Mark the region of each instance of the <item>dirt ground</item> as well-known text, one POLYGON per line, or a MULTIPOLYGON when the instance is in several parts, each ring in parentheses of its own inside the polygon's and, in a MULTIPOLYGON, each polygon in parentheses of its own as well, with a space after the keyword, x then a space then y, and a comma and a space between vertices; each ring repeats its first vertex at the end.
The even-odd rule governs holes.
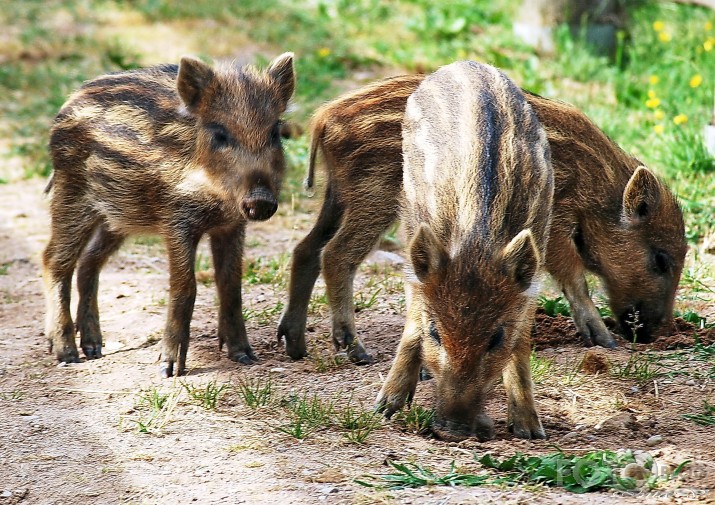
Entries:
MULTIPOLYGON (((357 313, 357 328, 377 359, 374 364, 360 367, 335 361, 329 338, 329 322, 324 305, 310 312, 308 341, 313 357, 299 362, 289 361, 275 338, 278 310, 268 310, 285 299, 283 284, 244 284, 245 306, 265 316, 248 320, 249 337, 260 362, 252 367, 238 366, 217 350, 215 286, 200 284, 192 326, 186 383, 201 386, 213 381, 230 386, 215 410, 205 410, 181 394, 161 425, 143 434, 139 428, 142 412, 139 399, 147 390, 182 391, 180 381, 159 379, 157 358, 166 309, 167 263, 161 244, 148 240, 131 241, 108 263, 101 278, 100 303, 106 353, 103 359, 59 367, 48 353, 43 333, 44 304, 38 260, 48 233, 47 203, 42 197, 43 180, 0 185, 0 265, 7 265, 0 281, 0 504, 219 503, 421 503, 570 504, 715 503, 715 432, 682 418, 683 414, 700 412, 703 399, 713 401, 713 364, 689 358, 675 359, 676 350, 653 350, 660 356, 670 356, 657 378, 642 381, 615 377, 601 368, 588 375, 578 368, 585 355, 569 319, 540 317, 537 329, 537 356, 552 365, 535 386, 537 403, 549 440, 535 442, 512 439, 506 428, 503 390, 499 387, 487 409, 496 421, 497 439, 483 444, 471 439, 455 445, 410 432, 398 423, 387 420, 361 444, 350 443, 338 428, 321 429, 302 441, 279 431, 287 416, 278 404, 254 410, 245 405, 233 387, 245 378, 271 377, 275 398, 315 393, 322 399, 370 408, 390 365, 403 322, 399 267, 394 254, 375 254, 357 276, 357 292, 367 297, 376 290, 371 278, 379 277, 382 286, 374 304, 357 313), (395 491, 368 489, 353 482, 359 476, 389 472, 386 461, 411 461, 443 473, 453 460, 462 471, 479 472, 474 454, 512 455, 516 450, 535 455, 554 452, 554 444, 567 452, 622 448, 649 451, 663 467, 691 460, 680 478, 648 493, 593 493, 578 496, 564 491, 532 487, 430 488, 395 491), (656 434, 662 441, 646 444, 656 434)), ((290 250, 309 228, 315 214, 290 210, 283 203, 276 218, 249 227, 246 260, 275 257, 290 250)), ((617 350, 589 352, 607 356, 604 366, 612 369, 627 363, 634 351, 622 341, 617 350)), ((420 383, 415 402, 426 407, 432 406, 433 380, 420 383)), ((677 346, 692 346, 692 330, 687 330, 677 346)), ((312 210, 318 202, 305 204, 312 210)))

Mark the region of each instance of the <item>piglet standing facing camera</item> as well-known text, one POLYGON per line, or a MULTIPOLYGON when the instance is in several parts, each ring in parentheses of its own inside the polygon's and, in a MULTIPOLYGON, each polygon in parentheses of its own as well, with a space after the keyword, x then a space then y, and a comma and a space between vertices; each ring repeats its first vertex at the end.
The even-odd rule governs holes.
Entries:
POLYGON ((51 128, 50 147, 54 171, 47 189, 51 194, 51 237, 43 257, 47 305, 46 336, 59 362, 79 362, 75 331, 80 332, 80 345, 88 360, 103 356, 97 297, 99 272, 110 255, 118 249, 128 234, 157 233, 164 239, 169 257, 170 285, 167 322, 161 348, 161 374, 166 377, 184 374, 196 288, 194 269, 197 244, 205 233, 210 239, 220 304, 218 328, 219 346, 227 345, 229 359, 250 365, 256 358, 247 339, 241 305, 241 265, 246 221, 269 219, 276 211, 285 165, 280 133, 280 120, 295 86, 292 52, 277 57, 265 71, 225 62, 212 67, 196 59, 184 57, 178 65, 166 65, 101 76, 83 85, 62 107, 51 128), (79 301, 75 328, 70 313, 71 281, 76 264, 79 301))

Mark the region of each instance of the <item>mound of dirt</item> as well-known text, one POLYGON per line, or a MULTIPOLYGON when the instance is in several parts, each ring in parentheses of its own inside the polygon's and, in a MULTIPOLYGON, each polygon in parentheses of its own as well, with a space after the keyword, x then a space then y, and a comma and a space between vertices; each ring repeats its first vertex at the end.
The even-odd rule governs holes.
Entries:
MULTIPOLYGON (((534 347, 538 350, 546 348, 553 348, 568 345, 580 344, 582 341, 571 318, 559 315, 553 317, 546 314, 542 308, 537 308, 535 326, 532 332, 532 339, 534 347)), ((703 345, 710 345, 715 343, 715 327, 703 328, 698 328, 693 324, 678 317, 673 320, 669 336, 662 336, 652 343, 643 346, 655 350, 668 350, 692 347, 699 342, 703 345)), ((617 335, 623 345, 625 340, 617 335)))

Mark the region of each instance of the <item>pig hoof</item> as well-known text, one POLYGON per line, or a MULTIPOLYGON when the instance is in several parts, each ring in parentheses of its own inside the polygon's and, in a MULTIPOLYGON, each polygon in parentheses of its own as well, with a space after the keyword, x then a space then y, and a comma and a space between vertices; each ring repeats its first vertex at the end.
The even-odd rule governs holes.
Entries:
POLYGON ((305 336, 303 331, 295 331, 295 326, 287 322, 281 321, 278 326, 277 337, 279 344, 283 338, 285 341, 285 347, 286 353, 292 360, 300 360, 308 355, 305 342, 305 336))
POLYGON ((66 349, 62 352, 58 352, 56 355, 57 361, 60 363, 68 363, 66 364, 75 363, 80 363, 79 355, 77 349, 66 349))
POLYGON ((250 349, 246 351, 240 351, 230 354, 229 357, 232 361, 240 363, 246 365, 252 365, 258 361, 254 353, 250 349))
POLYGON ((372 364, 374 361, 373 357, 369 354, 363 349, 358 350, 350 350, 348 354, 351 362, 357 365, 365 365, 372 364))
POLYGON ((92 359, 98 359, 103 357, 102 352, 102 345, 101 344, 97 345, 82 345, 82 349, 87 359, 91 360, 92 359))
POLYGON ((539 421, 536 422, 538 423, 534 426, 518 425, 520 426, 514 425, 510 426, 510 430, 514 433, 513 434, 516 438, 527 439, 545 439, 547 438, 544 430, 539 421))
POLYGON ((617 347, 617 343, 615 341, 610 335, 606 337, 601 336, 597 335, 594 340, 595 340, 595 344, 605 348, 612 349, 617 347))
MULTIPOLYGON (((161 363, 159 370, 160 377, 165 378, 169 378, 174 377, 175 365, 173 362, 161 363)), ((176 375, 179 376, 185 373, 177 367, 176 370, 176 375)))

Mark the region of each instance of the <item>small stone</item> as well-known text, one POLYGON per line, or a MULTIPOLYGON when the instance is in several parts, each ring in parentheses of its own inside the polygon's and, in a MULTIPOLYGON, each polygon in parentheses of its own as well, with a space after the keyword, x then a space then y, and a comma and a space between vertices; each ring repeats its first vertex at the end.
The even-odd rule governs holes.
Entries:
POLYGON ((621 470, 621 477, 626 478, 631 478, 637 481, 641 481, 646 479, 650 475, 650 471, 643 466, 637 463, 630 463, 621 470))
POLYGON ((657 445, 663 441, 663 436, 659 435, 653 435, 646 440, 646 445, 650 447, 657 445))
POLYGON ((634 414, 628 413, 620 413, 605 420, 597 426, 596 424, 596 429, 602 429, 608 431, 618 431, 624 429, 628 429, 636 431, 641 427, 634 414))
POLYGON ((570 432, 561 437, 561 440, 564 441, 573 439, 579 436, 579 433, 578 433, 574 431, 572 432, 570 432))
POLYGON ((685 382, 687 383, 684 384, 691 386, 695 386, 697 384, 695 380, 691 379, 685 382))
POLYGON ((287 369, 283 367, 274 367, 269 370, 270 373, 280 374, 281 375, 286 373, 287 371, 287 369))
POLYGON ((12 492, 8 490, 4 490, 0 495, 0 498, 10 498, 14 495, 13 494, 12 492))

